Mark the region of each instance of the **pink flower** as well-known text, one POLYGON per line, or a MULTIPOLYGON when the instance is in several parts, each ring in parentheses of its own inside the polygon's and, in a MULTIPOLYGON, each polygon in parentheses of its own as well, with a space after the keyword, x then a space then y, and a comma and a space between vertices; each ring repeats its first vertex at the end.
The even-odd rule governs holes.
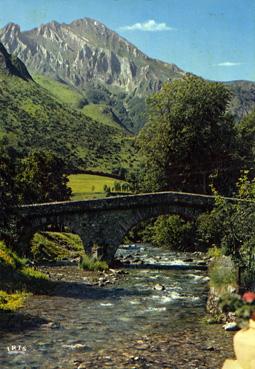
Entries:
POLYGON ((244 299, 242 300, 248 303, 252 303, 255 302, 255 293, 253 292, 248 292, 244 293, 244 294, 242 298, 244 299))

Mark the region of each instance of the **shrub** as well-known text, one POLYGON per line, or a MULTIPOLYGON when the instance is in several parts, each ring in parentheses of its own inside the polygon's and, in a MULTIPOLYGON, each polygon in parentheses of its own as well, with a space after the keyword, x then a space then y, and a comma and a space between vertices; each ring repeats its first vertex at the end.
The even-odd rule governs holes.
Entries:
POLYGON ((221 290, 229 286, 236 287, 238 283, 238 276, 237 269, 234 263, 231 259, 230 257, 223 256, 217 258, 212 261, 209 267, 210 286, 221 290))
POLYGON ((222 255, 222 250, 221 248, 214 245, 213 247, 212 245, 212 247, 208 249, 207 254, 208 257, 211 258, 220 258, 222 255))
POLYGON ((95 258, 88 255, 84 255, 80 263, 80 268, 91 271, 99 271, 108 270, 109 268, 109 267, 106 261, 103 261, 95 258))
POLYGON ((0 312, 1 310, 8 311, 15 311, 22 307, 24 304, 25 300, 28 295, 28 294, 22 292, 13 294, 8 294, 7 292, 3 291, 0 290, 0 312))

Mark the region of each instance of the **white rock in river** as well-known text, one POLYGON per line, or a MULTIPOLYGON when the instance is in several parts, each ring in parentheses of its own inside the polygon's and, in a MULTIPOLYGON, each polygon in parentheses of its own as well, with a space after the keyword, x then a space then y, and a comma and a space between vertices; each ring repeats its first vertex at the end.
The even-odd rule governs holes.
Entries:
POLYGON ((226 331, 234 331, 239 330, 239 328, 236 322, 228 322, 230 323, 226 323, 223 327, 226 331))
POLYGON ((165 287, 163 285, 157 284, 154 286, 155 291, 156 290, 161 291, 165 290, 165 287))

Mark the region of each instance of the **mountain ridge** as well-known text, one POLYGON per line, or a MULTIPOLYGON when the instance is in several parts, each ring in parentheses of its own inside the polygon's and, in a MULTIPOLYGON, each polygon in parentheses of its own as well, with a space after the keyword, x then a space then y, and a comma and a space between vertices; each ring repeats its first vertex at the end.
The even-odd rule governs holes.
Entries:
MULTIPOLYGON (((8 23, 4 28, 0 29, 0 39, 11 54, 15 53, 26 65, 31 74, 43 75, 65 84, 80 91, 89 104, 104 104, 109 105, 115 116, 127 130, 137 133, 143 126, 146 120, 145 115, 145 101, 147 96, 159 90, 164 82, 183 77, 187 73, 177 66, 148 56, 127 40, 100 22, 91 18, 80 18, 68 24, 52 21, 29 30, 21 31, 20 26, 14 23, 8 23)), ((249 81, 230 81, 225 83, 234 94, 230 105, 230 112, 235 115, 236 121, 240 121, 245 115, 253 110, 255 106, 255 82, 249 81)))
POLYGON ((73 85, 82 89, 86 88, 89 82, 103 83, 109 87, 119 88, 124 91, 134 93, 138 96, 158 90, 162 83, 168 79, 180 77, 186 73, 175 65, 165 63, 147 56, 135 46, 100 22, 89 18, 83 18, 74 21, 69 24, 53 21, 27 31, 21 31, 20 26, 14 23, 7 24, 0 32, 1 40, 10 53, 15 53, 27 66, 30 71, 61 79, 73 85))

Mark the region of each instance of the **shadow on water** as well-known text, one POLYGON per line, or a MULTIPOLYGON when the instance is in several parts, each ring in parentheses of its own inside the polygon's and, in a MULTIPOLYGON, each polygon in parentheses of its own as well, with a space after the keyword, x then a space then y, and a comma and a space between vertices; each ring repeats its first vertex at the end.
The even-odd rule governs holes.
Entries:
POLYGON ((138 269, 157 270, 206 270, 208 269, 207 265, 170 265, 160 264, 156 263, 158 264, 123 264, 123 266, 121 267, 128 269, 138 269))
POLYGON ((130 289, 113 287, 104 288, 98 287, 91 285, 86 285, 85 283, 73 282, 61 281, 53 282, 54 287, 48 294, 52 296, 64 297, 73 298, 81 300, 91 299, 95 300, 99 300, 104 299, 113 298, 117 300, 125 297, 146 296, 151 293, 148 291, 139 291, 130 289))
POLYGON ((37 329, 43 324, 45 324, 49 322, 45 319, 38 316, 34 316, 29 314, 24 314, 20 312, 0 312, 0 332, 13 332, 17 333, 18 332, 22 332, 26 330, 32 330, 37 329))

